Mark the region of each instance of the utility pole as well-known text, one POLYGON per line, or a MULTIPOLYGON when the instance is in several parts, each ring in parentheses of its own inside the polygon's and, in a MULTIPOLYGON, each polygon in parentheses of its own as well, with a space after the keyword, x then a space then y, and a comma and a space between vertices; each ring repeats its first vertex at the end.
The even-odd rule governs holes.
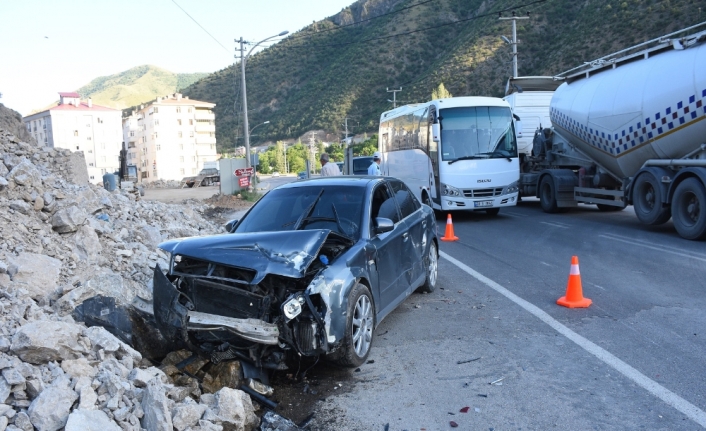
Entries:
POLYGON ((512 41, 508 42, 506 38, 503 35, 503 40, 504 40, 512 45, 513 65, 513 77, 518 77, 517 46, 516 24, 516 20, 529 19, 530 17, 528 12, 526 17, 516 16, 514 10, 512 13, 513 17, 505 17, 499 16, 499 20, 512 20, 512 41))
POLYGON ((386 87, 386 91, 388 92, 392 92, 393 94, 393 109, 396 108, 396 92, 398 92, 402 91, 402 87, 401 87, 398 89, 394 89, 390 90, 390 89, 386 87))
POLYGON ((345 120, 345 136, 344 141, 347 148, 348 144, 348 139, 347 141, 348 133, 348 127, 347 123, 348 117, 346 117, 345 120))
POLYGON ((241 37, 240 39, 235 41, 240 43, 240 52, 241 74, 242 98, 243 120, 244 137, 246 156, 246 167, 251 167, 250 154, 250 146, 247 102, 245 72, 245 45, 246 41, 241 37))

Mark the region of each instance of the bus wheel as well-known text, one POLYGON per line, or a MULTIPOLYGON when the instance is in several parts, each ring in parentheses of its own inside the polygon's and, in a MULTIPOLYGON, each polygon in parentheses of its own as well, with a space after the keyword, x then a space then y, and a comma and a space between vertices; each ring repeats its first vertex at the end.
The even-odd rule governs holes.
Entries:
POLYGON ((496 216, 499 214, 500 208, 491 208, 485 210, 486 214, 487 214, 490 216, 496 216))

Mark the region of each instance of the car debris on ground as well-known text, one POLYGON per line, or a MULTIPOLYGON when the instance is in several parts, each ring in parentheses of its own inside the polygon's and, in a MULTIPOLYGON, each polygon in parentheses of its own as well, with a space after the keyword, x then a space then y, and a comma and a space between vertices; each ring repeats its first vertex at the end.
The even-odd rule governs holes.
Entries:
POLYGON ((188 351, 159 351, 158 347, 141 345, 150 342, 149 314, 143 311, 152 298, 153 268, 167 265, 167 256, 156 247, 160 242, 174 238, 224 232, 223 228, 202 217, 210 206, 202 204, 171 205, 144 200, 136 201, 134 195, 118 190, 110 192, 89 182, 83 153, 31 145, 0 128, 0 374, 0 430, 129 430, 168 431, 253 430, 259 427, 262 410, 241 387, 252 386, 262 391, 264 387, 243 378, 240 361, 223 361, 218 363, 195 357, 188 351))

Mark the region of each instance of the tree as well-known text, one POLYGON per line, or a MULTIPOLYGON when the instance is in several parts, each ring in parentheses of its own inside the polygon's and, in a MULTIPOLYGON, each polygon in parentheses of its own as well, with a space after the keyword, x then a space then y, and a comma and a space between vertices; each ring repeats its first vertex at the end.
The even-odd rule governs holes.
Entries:
POLYGON ((334 143, 325 148, 325 152, 328 153, 332 161, 338 162, 342 162, 344 158, 344 146, 339 143, 334 143))
POLYGON ((431 99, 433 100, 453 97, 451 93, 447 90, 442 81, 436 89, 432 91, 432 94, 431 99))

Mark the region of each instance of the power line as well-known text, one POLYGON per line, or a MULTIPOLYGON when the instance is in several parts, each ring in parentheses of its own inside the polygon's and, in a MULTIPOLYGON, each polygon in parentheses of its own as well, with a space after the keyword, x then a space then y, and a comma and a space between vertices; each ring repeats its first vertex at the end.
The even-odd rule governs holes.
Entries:
POLYGON ((500 13, 507 12, 517 9, 530 6, 548 1, 546 0, 535 0, 535 1, 487 13, 464 19, 462 19, 434 26, 390 35, 371 38, 358 41, 332 44, 315 45, 311 44, 305 44, 298 46, 287 47, 290 48, 311 48, 330 47, 345 46, 370 42, 372 41, 385 40, 400 36, 404 36, 443 27, 467 22, 478 19, 496 15, 500 13))
POLYGON ((210 33, 197 21, 185 10, 174 0, 171 1, 178 7, 191 19, 215 41, 225 50, 230 53, 230 51, 219 41, 210 33))
POLYGON ((335 28, 327 29, 315 32, 317 33, 290 37, 290 39, 295 39, 306 38, 314 36, 319 34, 342 29, 348 27, 356 25, 386 16, 394 14, 425 4, 429 3, 437 0, 425 0, 425 1, 405 7, 373 17, 358 21, 353 23, 341 25, 335 28))

